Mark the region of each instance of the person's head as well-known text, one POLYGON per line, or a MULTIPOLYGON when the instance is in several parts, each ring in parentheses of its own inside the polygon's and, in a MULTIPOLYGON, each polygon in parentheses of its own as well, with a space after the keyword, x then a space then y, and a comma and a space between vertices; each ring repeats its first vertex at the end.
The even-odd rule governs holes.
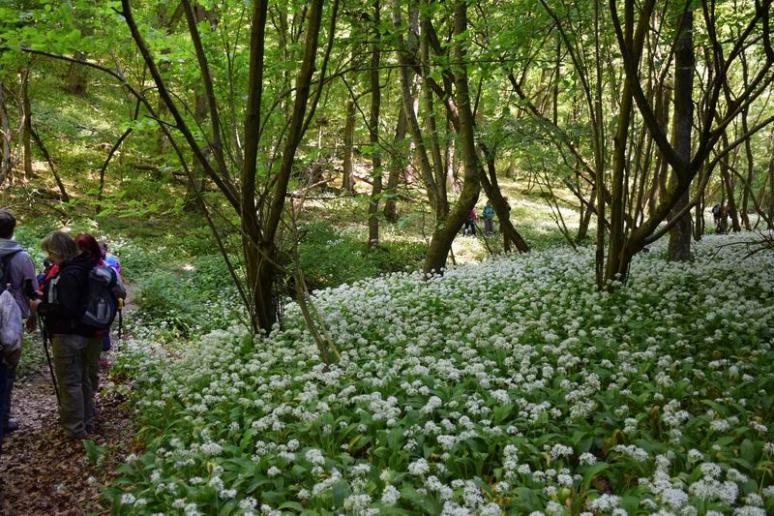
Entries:
POLYGON ((0 238, 8 239, 12 238, 15 228, 16 224, 16 220, 14 216, 9 211, 4 209, 0 209, 0 238))
POLYGON ((101 259, 105 259, 108 253, 109 249, 107 243, 103 242, 99 242, 99 246, 101 254, 101 259))
POLYGON ((96 239, 92 235, 83 233, 76 236, 74 240, 79 252, 89 257, 95 263, 99 262, 102 258, 102 252, 96 239))
POLYGON ((55 231, 46 236, 41 243, 41 249, 47 253, 49 258, 53 263, 58 265, 63 262, 71 260, 78 255, 78 249, 73 239, 68 234, 61 231, 55 231))

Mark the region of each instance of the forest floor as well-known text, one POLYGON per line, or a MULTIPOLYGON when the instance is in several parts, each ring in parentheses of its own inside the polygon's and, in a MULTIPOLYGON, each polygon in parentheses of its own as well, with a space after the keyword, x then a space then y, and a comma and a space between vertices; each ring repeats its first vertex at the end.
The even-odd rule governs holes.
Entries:
MULTIPOLYGON (((100 490, 116 476, 115 470, 131 450, 134 433, 132 410, 121 388, 126 379, 112 377, 109 367, 100 368, 99 390, 96 395, 96 414, 95 431, 84 441, 70 439, 59 423, 57 401, 48 365, 41 352, 42 344, 40 333, 25 336, 25 353, 38 357, 35 367, 28 368, 15 383, 12 398, 11 418, 19 422, 19 430, 5 436, 0 463, 0 516, 78 516, 88 514, 110 514, 109 502, 101 498, 100 490)), ((124 309, 125 314, 134 308, 129 298, 124 309)), ((113 335, 114 350, 122 344, 113 335)), ((109 362, 112 352, 107 354, 109 362)))
POLYGON ((101 482, 113 476, 113 470, 128 449, 133 435, 131 412, 123 397, 115 393, 112 382, 105 373, 101 374, 101 388, 96 397, 97 419, 95 431, 89 438, 95 445, 94 450, 111 450, 111 455, 92 461, 85 449, 88 442, 70 439, 58 423, 57 402, 47 365, 43 363, 37 370, 17 381, 14 389, 11 414, 21 427, 15 432, 6 436, 3 453, 0 459, 0 470, 3 474, 1 514, 8 516, 23 515, 77 515, 109 512, 101 503, 99 492, 101 482))

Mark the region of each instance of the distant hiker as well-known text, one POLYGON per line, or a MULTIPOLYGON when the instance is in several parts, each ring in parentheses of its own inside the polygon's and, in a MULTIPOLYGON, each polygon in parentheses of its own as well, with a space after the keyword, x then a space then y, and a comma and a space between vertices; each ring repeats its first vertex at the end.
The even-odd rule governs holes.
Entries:
POLYGON ((712 209, 713 217, 715 225, 716 233, 721 234, 725 234, 728 230, 728 222, 731 215, 731 208, 727 205, 716 204, 712 209))
POLYGON ((59 272, 46 283, 43 301, 35 301, 38 314, 43 317, 46 330, 52 341, 54 367, 61 398, 59 410, 61 422, 71 438, 77 439, 84 438, 92 428, 95 413, 94 400, 94 387, 90 375, 89 362, 96 361, 101 345, 101 338, 96 335, 96 329, 82 321, 89 294, 89 273, 94 267, 95 262, 89 252, 79 252, 74 240, 64 232, 57 231, 50 234, 42 241, 41 246, 53 263, 59 266, 59 272))
POLYGON ((476 236, 476 225, 477 215, 476 211, 475 206, 469 211, 467 219, 464 226, 463 233, 465 235, 471 235, 476 236))
POLYGON ((714 221, 716 228, 719 226, 721 210, 721 208, 719 204, 715 204, 711 209, 714 221))
POLYGON ((488 201, 483 211, 483 215, 485 227, 485 234, 489 235, 493 233, 493 222, 495 211, 491 204, 492 203, 488 201))
POLYGON ((106 265, 114 269, 117 274, 121 275, 121 265, 119 259, 114 255, 109 252, 108 245, 104 242, 100 242, 99 245, 101 252, 101 256, 106 265))
MULTIPOLYGON (((38 286, 34 264, 28 253, 12 238, 16 225, 16 218, 8 211, 0 208, 0 292, 7 290, 13 297, 18 307, 21 319, 26 321, 27 331, 34 331, 36 321, 31 311, 29 301, 24 292, 25 283, 29 283, 34 290, 38 286)), ((13 332, 19 331, 17 342, 19 344, 8 347, 3 346, 2 355, 0 359, 0 433, 0 446, 4 435, 18 429, 18 423, 10 418, 11 396, 16 374, 16 369, 22 352, 22 341, 21 326, 17 328, 14 323, 13 332)), ((12 306, 7 306, 5 310, 13 310, 12 306)))
MULTIPOLYGON (((101 241, 99 244, 102 258, 106 265, 112 268, 120 278, 121 270, 121 265, 119 259, 114 255, 110 253, 107 243, 101 241)), ((106 356, 106 354, 112 347, 110 331, 109 331, 103 336, 102 347, 102 354, 99 361, 100 367, 105 368, 109 366, 106 356)))

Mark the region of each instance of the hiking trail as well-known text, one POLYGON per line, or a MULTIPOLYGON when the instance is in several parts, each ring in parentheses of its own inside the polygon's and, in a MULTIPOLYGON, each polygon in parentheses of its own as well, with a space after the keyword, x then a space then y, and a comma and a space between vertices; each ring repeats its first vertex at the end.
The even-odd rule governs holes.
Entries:
MULTIPOLYGON (((100 458, 95 465, 89 459, 83 442, 69 438, 59 424, 56 397, 47 363, 44 359, 35 370, 16 380, 12 397, 11 418, 18 422, 19 429, 5 436, 0 463, 0 514, 6 516, 47 515, 78 516, 88 514, 110 514, 109 503, 100 499, 100 490, 115 477, 115 469, 131 451, 133 431, 132 411, 125 396, 115 389, 117 381, 101 366, 99 390, 96 395, 96 416, 94 432, 86 438, 100 447, 100 458)), ((25 348, 42 345, 40 333, 25 335, 25 348)), ((114 348, 122 344, 114 336, 114 348)), ((112 351, 108 356, 108 361, 113 360, 112 351)))

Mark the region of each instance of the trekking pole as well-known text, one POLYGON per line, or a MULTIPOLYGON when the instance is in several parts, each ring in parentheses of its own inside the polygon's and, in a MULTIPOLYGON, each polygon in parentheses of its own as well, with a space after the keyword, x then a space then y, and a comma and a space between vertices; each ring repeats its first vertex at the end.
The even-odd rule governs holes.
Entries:
POLYGON ((61 407, 61 401, 60 394, 52 362, 51 356, 49 351, 48 344, 49 338, 48 333, 45 329, 45 324, 41 319, 40 329, 42 336, 44 349, 51 378, 52 383, 54 388, 57 400, 57 404, 61 407))
MULTIPOLYGON (((51 355, 48 348, 49 335, 46 329, 45 317, 38 313, 38 322, 43 342, 43 346, 45 353, 49 370, 57 399, 58 406, 61 406, 61 398, 52 362, 51 355)), ((25 279, 23 286, 23 291, 26 297, 31 300, 39 299, 39 296, 33 287, 31 279, 25 279)))
POLYGON ((118 340, 121 340, 123 335, 123 319, 122 314, 124 306, 124 299, 119 297, 117 305, 118 309, 118 318, 119 320, 117 336, 118 340))

